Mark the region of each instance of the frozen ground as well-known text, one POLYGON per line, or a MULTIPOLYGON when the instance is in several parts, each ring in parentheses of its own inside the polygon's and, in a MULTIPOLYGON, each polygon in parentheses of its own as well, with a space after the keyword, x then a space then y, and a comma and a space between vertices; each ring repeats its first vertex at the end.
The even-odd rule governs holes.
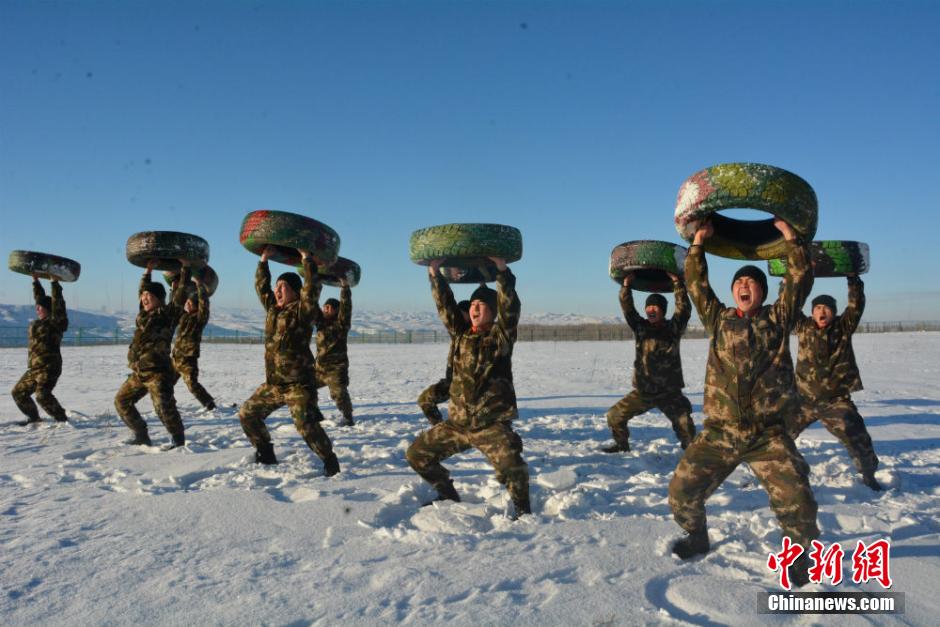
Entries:
MULTIPOLYGON (((121 445, 129 433, 113 412, 112 399, 125 374, 125 347, 67 348, 57 395, 72 414, 72 425, 25 428, 8 424, 21 418, 7 393, 25 368, 25 349, 0 349, 0 620, 4 624, 435 624, 754 624, 759 622, 845 624, 935 624, 940 610, 940 358, 940 334, 857 335, 856 346, 866 390, 855 396, 883 462, 877 477, 891 489, 877 496, 858 483, 843 448, 818 425, 808 430, 798 443, 811 465, 824 540, 853 548, 857 539, 891 538, 893 589, 906 594, 906 614, 892 617, 757 616, 758 591, 780 589, 764 565, 768 552, 779 551, 780 537, 765 494, 745 468, 738 469, 708 503, 713 551, 702 559, 682 564, 668 553, 669 542, 680 535, 667 504, 667 483, 681 452, 664 417, 655 412, 636 419, 631 454, 609 456, 596 451, 608 438, 603 412, 628 390, 633 343, 518 343, 514 366, 521 416, 517 423, 532 476, 534 516, 510 522, 506 495, 482 456, 472 451, 448 461, 465 503, 419 508, 433 493, 406 465, 403 451, 425 425, 413 399, 443 374, 447 345, 352 345, 351 391, 359 423, 352 429, 338 428, 333 403, 320 397, 344 472, 328 480, 282 409, 269 419, 281 465, 269 469, 248 463, 252 453, 231 408, 203 414, 181 382, 176 390, 190 443, 183 450, 165 451, 121 445)), ((262 346, 207 345, 201 363, 204 384, 221 402, 241 403, 262 379, 262 346)), ((705 342, 691 339, 682 344, 688 390, 700 426, 705 342)), ((167 440, 146 399, 140 403, 156 443, 167 440)), ((845 582, 835 590, 859 590, 845 582)))

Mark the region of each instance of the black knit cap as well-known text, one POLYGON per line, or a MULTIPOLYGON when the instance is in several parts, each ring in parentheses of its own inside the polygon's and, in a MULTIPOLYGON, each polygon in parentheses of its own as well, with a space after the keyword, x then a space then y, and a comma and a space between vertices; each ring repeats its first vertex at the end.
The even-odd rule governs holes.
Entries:
POLYGON ((37 304, 42 307, 48 311, 52 309, 52 299, 49 295, 44 295, 38 299, 37 304))
POLYGON ((667 312, 668 303, 666 299, 663 295, 657 293, 653 293, 648 296, 645 303, 646 307, 652 306, 656 306, 660 308, 663 314, 667 312))
POLYGON ((328 305, 333 307, 334 309, 338 309, 340 306, 340 301, 335 298, 329 298, 324 302, 324 306, 328 305))
POLYGON ((459 302, 458 301, 457 305, 459 309, 466 313, 469 313, 470 307, 470 301, 468 300, 463 300, 459 302))
POLYGON ((159 300, 162 301, 166 298, 166 292, 165 287, 160 283, 151 281, 142 286, 139 293, 149 292, 159 300))
POLYGON ((732 286, 740 277, 749 277, 758 283, 762 289, 764 299, 766 299, 768 292, 768 287, 766 275, 761 269, 753 265, 746 265, 739 269, 734 275, 732 282, 732 286))
POLYGON ((820 295, 813 299, 812 304, 813 308, 817 305, 824 305, 828 307, 835 314, 837 307, 837 303, 833 296, 827 295, 820 295))
POLYGON ((294 272, 286 272, 278 276, 276 283, 284 280, 298 295, 302 288, 302 280, 298 274, 294 272))
POLYGON ((494 290, 484 285, 480 285, 472 294, 470 300, 471 302, 477 300, 483 301, 495 314, 497 304, 497 292, 494 290))

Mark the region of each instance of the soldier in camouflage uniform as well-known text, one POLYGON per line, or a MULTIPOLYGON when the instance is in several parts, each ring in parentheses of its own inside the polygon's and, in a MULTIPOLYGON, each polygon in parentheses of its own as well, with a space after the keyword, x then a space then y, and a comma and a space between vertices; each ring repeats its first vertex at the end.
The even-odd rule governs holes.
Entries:
POLYGON ((308 251, 300 251, 303 257, 304 283, 295 272, 286 272, 278 277, 273 291, 271 287, 271 276, 268 264, 269 251, 265 250, 258 265, 255 280, 256 291, 266 312, 265 331, 265 381, 241 407, 239 414, 243 430, 256 449, 255 462, 265 464, 277 464, 270 433, 264 423, 265 418, 283 405, 288 405, 295 426, 309 447, 323 460, 325 476, 332 476, 340 471, 338 460, 332 449, 332 443, 320 424, 323 417, 317 405, 317 390, 314 374, 314 358, 310 347, 314 321, 322 315, 318 303, 320 288, 315 261, 308 251))
POLYGON ((330 298, 324 303, 321 314, 313 321, 317 328, 316 341, 317 348, 316 365, 316 374, 317 388, 328 386, 330 395, 343 417, 342 426, 350 426, 354 425, 352 405, 348 391, 349 379, 349 365, 347 339, 351 326, 351 290, 346 279, 342 277, 340 300, 330 298))
POLYGON ((497 480, 506 486, 515 508, 516 516, 530 513, 528 469, 522 457, 522 440, 512 429, 511 422, 518 414, 512 376, 511 360, 521 308, 515 289, 515 278, 502 258, 492 258, 498 269, 496 280, 498 292, 481 285, 471 296, 470 323, 465 321, 446 280, 439 274, 440 260, 435 260, 429 268, 432 291, 439 314, 447 330, 454 336, 455 347, 448 419, 421 433, 408 449, 406 455, 411 467, 438 491, 438 500, 460 500, 449 474, 440 462, 453 455, 475 447, 483 453, 494 467, 497 480))
MULTIPOLYGON (((213 398, 198 380, 198 362, 203 330, 209 319, 210 312, 209 299, 206 288, 198 278, 194 276, 195 289, 184 287, 187 291, 191 289, 186 300, 183 314, 180 318, 172 352, 173 367, 175 372, 174 385, 182 377, 189 390, 206 410, 213 410, 216 406, 213 398)), ((178 287, 179 277, 173 283, 174 290, 178 287)))
MULTIPOLYGON (((151 446, 147 425, 134 405, 149 393, 154 409, 172 438, 173 448, 185 444, 184 426, 177 408, 174 393, 175 374, 171 360, 171 341, 176 326, 182 314, 186 295, 183 287, 173 290, 170 304, 164 304, 166 292, 162 284, 151 281, 152 262, 143 274, 139 288, 140 304, 135 333, 128 351, 128 365, 132 372, 119 390, 115 398, 115 408, 125 423, 132 431, 134 437, 129 444, 151 446)), ((185 286, 190 276, 188 265, 184 262, 180 283, 185 286)))
MULTIPOLYGON (((435 425, 443 421, 443 417, 436 404, 448 401, 450 397, 450 387, 452 379, 454 350, 455 350, 455 337, 451 334, 445 377, 423 391, 418 398, 418 404, 431 425, 435 425)), ((466 323, 470 322, 469 312, 470 308, 470 301, 464 300, 457 303, 466 323)))
MULTIPOLYGON (((808 551, 812 540, 820 534, 816 523, 817 505, 808 481, 809 468, 785 430, 785 425, 799 409, 792 364, 787 347, 790 333, 813 282, 807 246, 799 241, 793 228, 778 217, 773 223, 786 239, 788 268, 783 289, 774 305, 762 305, 767 293, 766 275, 756 266, 746 266, 737 272, 731 286, 737 308, 724 307, 710 287, 702 242, 714 232, 711 223, 700 225, 686 260, 685 276, 693 302, 710 337, 706 375, 704 409, 706 416, 704 427, 681 458, 669 487, 669 502, 676 521, 689 535, 673 544, 673 552, 683 560, 709 551, 704 503, 740 463, 747 463, 769 494, 771 506, 785 535, 808 551)), ((800 586, 808 581, 806 552, 791 568, 791 578, 800 586)))
POLYGON ((52 297, 47 296, 37 276, 33 274, 33 290, 37 319, 30 323, 28 331, 28 368, 12 390, 12 396, 18 408, 27 416, 27 420, 18 424, 24 426, 41 421, 36 405, 30 396, 34 394, 40 406, 57 422, 67 422, 66 413, 52 392, 61 373, 62 365, 60 346, 63 335, 68 327, 67 309, 58 280, 51 280, 52 297))
POLYGON ((796 368, 796 381, 801 400, 801 409, 788 426, 789 435, 794 439, 807 427, 818 419, 846 447, 865 485, 876 491, 882 490, 874 475, 879 462, 863 420, 851 398, 851 393, 863 389, 852 345, 852 336, 858 325, 864 310, 865 301, 863 281, 857 276, 848 276, 848 304, 842 315, 836 316, 836 301, 832 296, 822 295, 813 300, 812 317, 798 314, 796 330, 799 342, 799 350, 796 368))
POLYGON ((680 390, 684 387, 679 345, 691 314, 691 305, 685 286, 679 277, 670 273, 677 311, 669 321, 664 320, 668 301, 660 294, 650 294, 645 303, 646 320, 636 312, 630 285, 633 278, 632 272, 624 278, 619 297, 625 319, 634 333, 636 348, 633 381, 634 389, 607 412, 607 419, 615 444, 602 450, 607 453, 630 451, 628 421, 654 407, 660 409, 669 419, 683 449, 687 447, 695 436, 695 427, 691 417, 692 405, 680 390))

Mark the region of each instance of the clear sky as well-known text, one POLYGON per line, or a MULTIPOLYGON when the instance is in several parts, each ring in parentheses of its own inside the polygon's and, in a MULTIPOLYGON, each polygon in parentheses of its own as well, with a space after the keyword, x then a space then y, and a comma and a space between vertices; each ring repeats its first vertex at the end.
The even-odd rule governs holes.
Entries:
MULTIPOLYGON (((940 319, 938 260, 940 128, 940 2, 266 2, 52 2, 3 0, 0 4, 0 254, 24 248, 70 256, 84 265, 80 282, 65 286, 70 305, 88 309, 132 307, 140 271, 123 257, 126 238, 138 230, 182 230, 206 237, 221 281, 215 305, 254 308, 252 277, 257 259, 237 242, 243 215, 261 207, 301 213, 328 223, 342 235, 341 254, 362 264, 364 278, 354 294, 356 306, 371 309, 428 310, 432 305, 424 271, 407 259, 408 237, 415 228, 450 222, 500 222, 521 228, 525 251, 515 269, 524 310, 619 315, 615 286, 607 276, 608 255, 615 244, 637 238, 681 242, 671 219, 682 180, 703 167, 727 161, 759 161, 792 170, 814 186, 821 206, 817 238, 863 240, 872 246, 872 270, 867 276, 869 320, 940 319)), ((29 279, 4 270, 0 275, 0 303, 30 303, 29 279)), ((710 257, 714 283, 723 299, 737 263, 710 257)), ((845 282, 827 279, 816 287, 845 301, 845 282)))

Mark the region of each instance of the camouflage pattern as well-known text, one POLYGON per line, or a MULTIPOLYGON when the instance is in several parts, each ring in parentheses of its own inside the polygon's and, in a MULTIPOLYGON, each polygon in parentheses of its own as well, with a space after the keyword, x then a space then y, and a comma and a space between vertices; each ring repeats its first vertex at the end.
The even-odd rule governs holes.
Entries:
POLYGON ((250 442, 257 448, 262 444, 271 444, 271 436, 263 420, 271 413, 286 404, 290 411, 295 427, 309 447, 324 461, 333 453, 331 441, 320 425, 323 417, 317 406, 317 390, 312 384, 298 383, 276 385, 265 383, 258 387, 249 399, 242 404, 239 413, 241 425, 250 442))
POLYGON ((858 472, 863 475, 873 474, 879 465, 879 460, 873 448, 872 440, 856 407, 848 395, 815 403, 806 403, 802 405, 800 413, 788 424, 787 431, 791 438, 796 439, 803 430, 818 420, 845 446, 858 472))
POLYGON ((202 332, 209 320, 210 310, 208 294, 204 285, 198 285, 195 290, 197 309, 191 313, 183 312, 179 321, 172 352, 172 360, 175 373, 174 385, 182 377, 187 387, 196 399, 205 407, 215 406, 214 400, 198 379, 198 359, 200 355, 202 332))
MULTIPOLYGON (((36 400, 45 412, 58 421, 66 421, 65 411, 52 392, 61 373, 62 363, 60 348, 62 337, 68 327, 67 310, 59 281, 51 281, 51 306, 45 320, 37 319, 31 322, 28 329, 28 368, 14 387, 11 393, 18 408, 26 415, 29 422, 38 422, 40 418, 37 407, 31 396, 35 394, 36 400)), ((38 280, 33 280, 34 301, 39 306, 46 295, 44 289, 38 280)))
POLYGON ((352 308, 350 287, 341 287, 339 309, 336 316, 331 320, 327 320, 319 307, 314 322, 317 328, 316 339, 317 350, 316 363, 316 372, 317 388, 328 386, 331 397, 347 423, 351 423, 353 410, 348 390, 349 381, 348 372, 349 365, 347 339, 351 326, 352 308))
POLYGON ((321 286, 315 279, 316 267, 312 259, 306 257, 303 261, 304 282, 298 299, 282 308, 277 307, 275 296, 271 287, 271 275, 267 261, 259 262, 255 280, 256 292, 266 312, 265 331, 265 382, 270 385, 286 385, 295 383, 314 384, 314 356, 310 348, 315 320, 322 315, 318 302, 321 286))
POLYGON ((686 450, 676 469, 669 486, 669 503, 676 521, 686 532, 693 533, 706 529, 705 502, 740 463, 746 463, 751 469, 769 495, 771 508, 776 516, 784 534, 808 549, 811 541, 820 535, 816 522, 817 505, 808 481, 809 467, 781 426, 770 427, 750 437, 743 437, 738 430, 726 430, 720 426, 706 426, 686 450))
POLYGON ((655 408, 659 409, 670 421, 673 429, 682 447, 686 448, 693 439, 696 432, 692 416, 692 407, 690 401, 679 391, 652 396, 646 395, 634 390, 609 409, 607 413, 607 420, 615 442, 624 449, 628 448, 630 434, 628 426, 628 422, 633 418, 655 408))
POLYGON ((174 358, 173 364, 174 372, 173 382, 174 386, 179 380, 182 377, 187 387, 191 393, 203 407, 209 408, 214 407, 215 401, 202 384, 198 380, 199 373, 198 366, 198 359, 194 357, 182 357, 178 358, 174 358))
POLYGON ((473 447, 481 451, 495 468, 497 479, 506 486, 514 503, 528 505, 528 468, 522 457, 522 440, 512 429, 510 423, 518 414, 512 376, 511 360, 521 308, 515 289, 515 278, 508 268, 497 275, 497 305, 496 318, 488 331, 474 330, 470 322, 466 321, 446 280, 438 274, 430 278, 434 299, 445 327, 454 339, 453 368, 448 419, 421 433, 408 449, 406 456, 412 468, 440 492, 450 484, 449 472, 439 463, 444 459, 473 447))
POLYGON ((799 409, 788 345, 789 335, 813 282, 807 246, 788 240, 788 274, 775 304, 760 307, 751 317, 739 317, 737 309, 725 307, 716 297, 709 284, 703 248, 693 244, 686 261, 686 278, 693 301, 710 338, 706 375, 704 409, 706 416, 703 430, 686 450, 670 484, 669 500, 676 522, 691 534, 705 529, 705 501, 740 463, 747 463, 769 494, 771 506, 785 534, 805 547, 819 535, 816 519, 817 507, 808 480, 808 466, 783 428, 799 409))
POLYGON ((450 387, 453 376, 453 362, 456 345, 455 337, 451 335, 447 359, 447 365, 444 378, 428 387, 419 395, 417 403, 428 420, 432 425, 442 421, 443 417, 437 405, 450 400, 450 387))
MULTIPOLYGON (((147 426, 136 407, 136 403, 149 393, 155 411, 171 436, 183 437, 184 426, 177 408, 173 390, 176 379, 171 360, 171 343, 175 328, 182 314, 186 296, 185 286, 189 280, 189 268, 184 266, 181 273, 180 287, 173 291, 169 304, 159 305, 149 312, 140 307, 136 322, 135 333, 128 351, 128 364, 132 372, 116 394, 115 407, 118 414, 137 437, 147 434, 147 426)), ((143 292, 151 282, 151 272, 145 272, 142 277, 139 292, 143 292)))
POLYGON ((529 490, 528 468, 522 457, 522 440, 508 422, 495 422, 479 428, 468 428, 446 420, 421 433, 407 450, 406 457, 411 467, 440 493, 451 484, 449 471, 439 462, 453 455, 474 448, 482 452, 495 470, 496 479, 506 487, 514 503, 528 502, 529 490))

